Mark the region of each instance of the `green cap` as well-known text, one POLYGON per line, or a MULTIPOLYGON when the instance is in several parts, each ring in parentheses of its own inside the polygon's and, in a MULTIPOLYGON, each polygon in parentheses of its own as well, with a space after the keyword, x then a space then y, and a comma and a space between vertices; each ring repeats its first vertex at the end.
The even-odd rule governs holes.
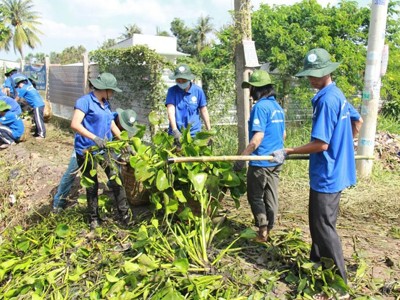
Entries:
POLYGON ((3 111, 11 109, 11 106, 9 105, 4 101, 0 101, 0 111, 3 111))
POLYGON ((9 77, 7 76, 9 76, 11 72, 16 71, 18 70, 15 68, 7 68, 5 74, 4 72, 5 76, 9 77))
POLYGON ((193 80, 195 77, 192 73, 189 66, 186 64, 181 64, 175 69, 174 74, 169 76, 170 79, 175 80, 179 78, 189 80, 193 80))
POLYGON ((34 73, 28 76, 29 81, 30 80, 34 80, 34 81, 38 80, 38 75, 34 73))
POLYGON ((135 125, 136 117, 137 115, 135 111, 131 109, 128 109, 124 110, 120 108, 117 108, 116 111, 118 114, 118 119, 122 127, 128 132, 134 135, 137 131, 136 127, 133 125, 135 125))
POLYGON ((89 79, 90 82, 93 86, 95 88, 98 90, 105 90, 109 89, 113 90, 117 92, 122 92, 122 90, 117 87, 117 81, 115 77, 110 73, 102 73, 95 79, 89 79))
POLYGON ((242 82, 242 88, 248 88, 251 86, 258 87, 265 86, 269 84, 272 84, 272 81, 269 75, 266 71, 260 70, 255 70, 250 76, 249 81, 246 81, 242 82))
POLYGON ((17 88, 19 83, 23 81, 27 81, 28 79, 26 77, 22 76, 18 76, 14 78, 15 89, 16 88, 17 88))
POLYGON ((303 70, 295 75, 297 77, 302 77, 309 76, 321 78, 333 72, 340 64, 336 62, 332 62, 330 58, 330 54, 324 49, 320 48, 316 48, 309 51, 306 55, 304 61, 304 66, 303 70))

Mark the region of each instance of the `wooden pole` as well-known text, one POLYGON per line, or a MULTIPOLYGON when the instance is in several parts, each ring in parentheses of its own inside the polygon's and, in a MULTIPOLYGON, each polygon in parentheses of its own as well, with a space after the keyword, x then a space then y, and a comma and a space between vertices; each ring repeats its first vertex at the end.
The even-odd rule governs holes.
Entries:
POLYGON ((250 112, 249 89, 241 89, 241 83, 249 78, 250 69, 245 67, 245 62, 243 40, 251 40, 251 28, 250 5, 250 0, 234 0, 235 20, 235 28, 238 35, 238 38, 235 49, 235 71, 236 79, 237 113, 238 135, 238 153, 241 153, 246 147, 249 139, 248 130, 248 123, 250 112))
POLYGON ((83 63, 83 94, 85 94, 89 92, 88 79, 89 68, 89 64, 88 53, 86 52, 82 55, 83 63))
MULTIPOLYGON (((273 159, 273 156, 261 156, 247 155, 249 156, 241 155, 231 155, 229 156, 208 156, 186 157, 169 157, 167 160, 168 163, 175 163, 198 162, 205 162, 226 161, 269 161, 273 159)), ((310 159, 308 155, 291 155, 286 158, 286 160, 306 160, 310 159)), ((355 160, 372 160, 375 158, 373 157, 355 155, 355 160)))
MULTIPOLYGON (((373 156, 379 103, 380 98, 381 76, 381 64, 384 45, 385 34, 388 4, 389 0, 373 0, 371 6, 371 16, 368 40, 367 59, 364 82, 364 89, 362 95, 362 102, 361 113, 364 123, 361 129, 360 134, 357 153, 358 155, 373 156)), ((359 176, 368 178, 372 171, 373 164, 373 160, 362 160, 357 162, 357 172, 359 176)))

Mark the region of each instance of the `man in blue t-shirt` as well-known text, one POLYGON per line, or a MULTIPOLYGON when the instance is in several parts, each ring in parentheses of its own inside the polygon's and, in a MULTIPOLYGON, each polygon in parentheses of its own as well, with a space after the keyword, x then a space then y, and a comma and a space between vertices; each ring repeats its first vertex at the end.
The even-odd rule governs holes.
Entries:
POLYGON ((300 77, 307 77, 312 87, 319 90, 312 100, 313 113, 312 122, 311 140, 308 144, 298 147, 285 149, 287 155, 294 154, 310 154, 309 165, 310 190, 309 203, 309 224, 312 241, 310 259, 317 262, 323 257, 330 258, 334 261, 343 280, 347 282, 346 272, 341 242, 336 230, 336 225, 340 199, 342 190, 355 184, 356 180, 355 155, 353 145, 353 139, 358 133, 363 121, 360 115, 346 99, 342 92, 333 81, 330 75, 340 64, 331 61, 329 53, 325 49, 317 48, 308 52, 304 60, 304 69, 295 76, 300 77))
POLYGON ((201 117, 205 124, 206 130, 210 130, 211 128, 207 106, 206 96, 201 88, 192 82, 191 82, 195 77, 191 72, 190 67, 185 64, 180 64, 175 70, 173 75, 169 78, 176 81, 176 85, 169 88, 167 94, 165 104, 167 108, 167 112, 169 123, 168 133, 174 137, 175 142, 178 147, 180 146, 180 139, 182 130, 190 125, 190 134, 193 136, 200 131, 202 126, 200 118, 201 117))
POLYGON ((44 111, 45 105, 44 101, 38 91, 30 84, 28 79, 24 76, 14 77, 15 86, 17 94, 16 100, 19 101, 21 98, 25 99, 28 104, 32 107, 33 111, 33 115, 34 121, 36 126, 34 135, 36 139, 44 139, 46 136, 46 129, 44 121, 44 111))
POLYGON ((22 110, 20 104, 14 99, 5 95, 6 94, 2 94, 1 96, 0 94, 0 100, 6 102, 6 104, 10 105, 10 111, 14 113, 18 116, 22 113, 22 110))
MULTIPOLYGON (((5 73, 6 79, 4 83, 3 82, 3 87, 7 93, 11 98, 15 98, 18 96, 15 87, 15 78, 22 77, 28 80, 28 79, 24 74, 18 73, 17 69, 15 68, 8 68, 5 73)), ((32 85, 30 84, 32 83, 28 82, 29 85, 32 85)))
MULTIPOLYGON (((256 103, 251 110, 249 124, 249 136, 250 142, 241 155, 263 156, 270 155, 275 151, 283 148, 285 135, 285 118, 284 111, 275 99, 276 95, 272 82, 268 73, 262 70, 256 70, 251 75, 248 81, 242 82, 242 88, 250 88, 250 96, 256 103)), ((250 160, 247 175, 247 194, 249 203, 255 220, 255 224, 259 229, 256 241, 262 242, 266 242, 274 224, 278 210, 278 192, 279 174, 281 170, 281 163, 272 162, 264 160, 250 160)), ((240 171, 245 165, 245 161, 237 161, 234 166, 234 171, 240 171)))

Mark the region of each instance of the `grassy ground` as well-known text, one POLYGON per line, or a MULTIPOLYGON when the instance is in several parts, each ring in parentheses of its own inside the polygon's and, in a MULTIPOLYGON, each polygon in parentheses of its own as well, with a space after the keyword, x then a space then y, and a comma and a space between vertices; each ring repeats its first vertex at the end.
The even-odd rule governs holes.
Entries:
MULTIPOLYGON (((72 203, 78 203, 57 216, 50 213, 51 195, 66 167, 72 148, 72 133, 64 128, 64 124, 53 120, 48 126, 48 136, 44 142, 30 138, 25 142, 0 153, 0 276, 0 299, 208 299, 307 299, 307 292, 311 289, 329 292, 335 282, 331 271, 323 271, 315 266, 310 267, 308 259, 309 243, 307 207, 308 192, 307 161, 287 161, 281 177, 280 190, 280 214, 269 244, 257 244, 250 239, 253 220, 245 196, 241 200, 241 209, 236 209, 228 195, 222 202, 222 210, 218 232, 212 231, 217 227, 210 222, 189 224, 168 222, 158 215, 153 216, 148 207, 134 207, 137 224, 129 229, 120 228, 112 218, 110 194, 102 183, 100 200, 103 214, 109 218, 97 232, 90 233, 85 218, 85 201, 78 183, 72 195, 72 203), (194 234, 202 228, 210 232, 205 257, 201 250, 200 234, 194 234), (10 194, 16 195, 16 203, 10 204, 10 194), (331 284, 324 284, 323 277, 331 284)), ((400 299, 400 195, 399 190, 400 168, 387 159, 376 159, 371 177, 359 180, 358 185, 345 191, 342 197, 338 227, 342 240, 349 277, 350 293, 354 299, 400 299)), ((217 150, 225 154, 235 154, 234 130, 224 128, 215 139, 217 150)), ((297 145, 308 139, 309 133, 306 127, 288 130, 288 145, 297 145)), ((396 132, 396 125, 384 120, 379 123, 396 132)))

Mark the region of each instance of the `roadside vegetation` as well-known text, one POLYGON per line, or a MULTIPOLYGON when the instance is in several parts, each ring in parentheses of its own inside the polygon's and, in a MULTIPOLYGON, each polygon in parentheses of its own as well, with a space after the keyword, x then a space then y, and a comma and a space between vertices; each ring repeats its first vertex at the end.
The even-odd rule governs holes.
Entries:
MULTIPOLYGON (((178 196, 181 201, 173 204, 171 182, 156 174, 153 186, 148 176, 147 186, 159 198, 164 197, 158 205, 138 210, 135 216, 136 224, 128 229, 119 228, 112 219, 111 199, 105 191, 100 198, 102 214, 109 219, 94 232, 90 232, 85 217, 86 201, 83 193, 76 200, 77 204, 56 215, 40 207, 35 207, 25 215, 17 213, 15 204, 4 200, 0 205, 1 238, 0 257, 0 299, 266 299, 311 299, 313 294, 323 292, 334 297, 335 291, 348 289, 354 299, 397 299, 400 295, 399 251, 385 252, 388 246, 397 247, 400 238, 398 184, 400 177, 398 164, 395 170, 387 168, 387 161, 376 159, 371 178, 359 180, 358 185, 345 191, 342 202, 339 230, 343 237, 350 284, 347 288, 336 274, 330 261, 324 262, 324 268, 308 260, 309 246, 306 210, 308 192, 307 161, 287 161, 282 174, 280 190, 281 216, 269 242, 262 244, 251 241, 255 234, 252 225, 252 218, 245 196, 239 197, 237 204, 228 193, 220 203, 219 211, 210 217, 208 206, 210 198, 207 189, 207 170, 200 162, 191 176, 182 177, 193 181, 187 185, 190 189, 178 196), (195 214, 190 213, 182 198, 190 195, 200 204, 195 214), (369 256, 371 246, 377 251, 376 256, 369 256)), ((289 128, 287 145, 301 144, 309 138, 308 124, 298 128, 289 128)), ((231 146, 235 135, 216 135, 215 145, 220 153, 233 154, 231 146)), ((5 187, 13 176, 14 162, 4 161, 3 153, 1 159, 2 173, 0 183, 5 187)), ((378 133, 381 129, 399 135, 399 125, 391 120, 380 118, 378 133)), ((49 136, 49 143, 59 142, 63 131, 57 128, 49 136)), ((18 186, 18 201, 30 201, 23 200, 24 186, 18 186)), ((173 172, 185 170, 175 165, 173 172)), ((6 191, 2 191, 1 199, 6 199, 6 191)), ((43 207, 51 204, 37 202, 43 207)), ((222 191, 222 185, 216 189, 222 191)))

